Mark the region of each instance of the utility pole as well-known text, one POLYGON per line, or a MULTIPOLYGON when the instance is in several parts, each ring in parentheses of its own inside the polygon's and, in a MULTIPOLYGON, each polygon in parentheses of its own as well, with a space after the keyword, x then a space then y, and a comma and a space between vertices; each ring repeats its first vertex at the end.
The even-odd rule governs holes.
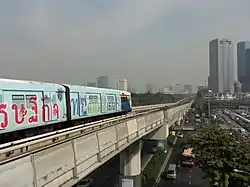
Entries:
POLYGON ((209 122, 211 119, 211 110, 210 101, 210 97, 208 97, 208 116, 209 122))

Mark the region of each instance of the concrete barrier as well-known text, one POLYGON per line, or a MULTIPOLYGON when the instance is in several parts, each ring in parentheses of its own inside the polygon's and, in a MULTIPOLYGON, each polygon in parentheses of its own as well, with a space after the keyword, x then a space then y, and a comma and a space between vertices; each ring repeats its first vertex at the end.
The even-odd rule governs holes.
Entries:
POLYGON ((31 154, 13 161, 4 164, 0 166, 0 186, 17 187, 48 187, 65 185, 63 186, 71 186, 87 175, 134 142, 151 132, 161 127, 164 123, 175 120, 174 117, 178 118, 180 114, 184 112, 190 106, 186 104, 167 111, 167 116, 165 110, 157 111, 133 118, 115 125, 93 132, 81 137, 76 138, 67 142, 62 143, 31 154), (166 117, 171 118, 173 119, 168 119, 166 117))

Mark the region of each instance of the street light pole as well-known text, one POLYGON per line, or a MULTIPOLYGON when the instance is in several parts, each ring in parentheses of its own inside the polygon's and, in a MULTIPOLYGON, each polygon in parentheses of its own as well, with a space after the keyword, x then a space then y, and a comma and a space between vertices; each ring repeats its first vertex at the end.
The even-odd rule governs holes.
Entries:
POLYGON ((210 122, 211 120, 211 112, 210 114, 211 110, 210 112, 211 108, 210 103, 210 98, 208 98, 208 118, 210 122))

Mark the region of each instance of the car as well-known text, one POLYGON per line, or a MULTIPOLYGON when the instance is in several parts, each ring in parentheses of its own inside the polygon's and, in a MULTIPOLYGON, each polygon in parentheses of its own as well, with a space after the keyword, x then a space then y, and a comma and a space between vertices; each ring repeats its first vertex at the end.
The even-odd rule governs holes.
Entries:
POLYGON ((177 175, 176 172, 176 164, 169 164, 169 166, 166 174, 166 178, 169 179, 175 179, 177 175))
POLYGON ((178 132, 177 137, 179 138, 183 138, 184 136, 184 134, 180 132, 178 132))

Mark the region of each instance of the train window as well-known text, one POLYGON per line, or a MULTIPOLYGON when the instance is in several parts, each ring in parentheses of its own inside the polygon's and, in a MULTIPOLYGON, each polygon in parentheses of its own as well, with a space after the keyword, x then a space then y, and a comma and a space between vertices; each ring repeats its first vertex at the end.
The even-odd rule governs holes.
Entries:
POLYGON ((36 98, 36 95, 26 95, 26 107, 28 108, 32 108, 33 104, 31 102, 30 104, 30 100, 29 102, 30 98, 33 98, 31 97, 36 98))
POLYGON ((1 94, 0 95, 0 103, 4 102, 3 101, 3 98, 1 94))
POLYGON ((12 95, 12 102, 13 104, 17 104, 18 108, 22 107, 21 106, 21 104, 25 104, 25 102, 24 95, 12 95))
POLYGON ((114 96, 107 96, 108 103, 109 102, 115 102, 115 100, 114 96))
POLYGON ((48 95, 44 95, 44 96, 43 100, 45 104, 49 104, 51 100, 50 96, 48 95))
POLYGON ((88 97, 91 102, 93 99, 93 95, 89 95, 88 97))
POLYGON ((127 97, 121 97, 121 102, 127 102, 128 101, 127 97))
POLYGON ((89 102, 90 103, 99 103, 99 99, 97 95, 90 95, 88 96, 89 102))
POLYGON ((97 95, 95 95, 94 98, 96 104, 100 103, 99 102, 99 99, 97 95))
POLYGON ((55 104, 57 103, 57 100, 56 95, 55 93, 52 97, 52 103, 55 104))

